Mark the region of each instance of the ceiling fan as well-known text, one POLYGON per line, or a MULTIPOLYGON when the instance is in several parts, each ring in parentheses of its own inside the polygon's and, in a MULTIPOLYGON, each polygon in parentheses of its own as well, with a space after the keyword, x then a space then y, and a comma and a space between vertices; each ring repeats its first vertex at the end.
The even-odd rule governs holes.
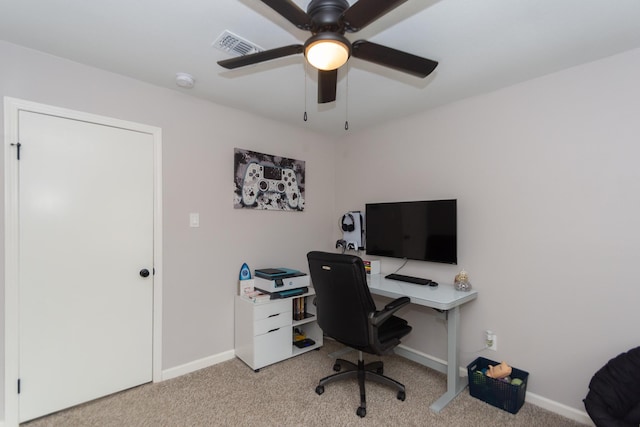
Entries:
POLYGON ((219 65, 229 70, 303 52, 308 62, 318 70, 318 103, 328 103, 336 100, 337 71, 351 56, 423 78, 430 74, 437 67, 438 62, 364 40, 358 40, 352 43, 344 36, 346 31, 353 34, 408 0, 359 0, 350 7, 347 0, 310 0, 306 13, 290 0, 260 0, 300 29, 309 31, 313 34, 305 43, 285 46, 226 60, 218 61, 219 65))

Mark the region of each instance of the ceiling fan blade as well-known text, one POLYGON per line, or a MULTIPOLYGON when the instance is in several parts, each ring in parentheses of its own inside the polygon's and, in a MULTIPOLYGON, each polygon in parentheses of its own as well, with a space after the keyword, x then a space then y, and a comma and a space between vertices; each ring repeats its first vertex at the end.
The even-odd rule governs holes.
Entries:
POLYGON ((345 28, 347 32, 354 32, 358 31, 393 9, 407 1, 408 0, 359 0, 343 13, 343 17, 345 24, 345 28))
POLYGON ((303 53, 303 45, 296 44, 298 45, 291 45, 242 56, 224 60, 218 61, 218 64, 223 67, 229 69, 233 69, 266 61, 295 54, 303 53))
POLYGON ((318 103, 325 103, 332 102, 336 100, 337 77, 337 69, 328 71, 318 70, 318 103))
POLYGON ((419 77, 424 78, 434 71, 438 64, 438 62, 374 43, 362 40, 358 40, 352 44, 352 56, 400 71, 419 77))
POLYGON ((300 29, 307 30, 311 28, 311 20, 307 13, 301 9, 291 0, 263 0, 261 1, 270 7, 290 22, 300 29))

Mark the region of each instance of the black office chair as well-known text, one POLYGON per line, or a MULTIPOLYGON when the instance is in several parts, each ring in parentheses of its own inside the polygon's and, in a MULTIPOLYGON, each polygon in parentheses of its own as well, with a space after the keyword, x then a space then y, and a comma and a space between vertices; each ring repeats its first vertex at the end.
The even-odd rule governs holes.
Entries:
POLYGON ((334 371, 345 370, 321 379, 315 391, 319 395, 323 394, 325 385, 338 380, 354 378, 358 378, 361 402, 356 414, 363 418, 366 414, 365 380, 372 380, 396 389, 398 399, 404 401, 406 396, 404 385, 383 375, 383 361, 376 361, 365 365, 361 352, 379 355, 391 354, 402 338, 413 329, 402 319, 392 314, 410 302, 409 297, 401 297, 386 305, 382 311, 377 310, 368 288, 363 261, 358 256, 314 251, 307 254, 312 284, 316 292, 316 304, 318 324, 326 335, 347 346, 359 351, 358 365, 342 359, 337 359, 333 367, 334 371))

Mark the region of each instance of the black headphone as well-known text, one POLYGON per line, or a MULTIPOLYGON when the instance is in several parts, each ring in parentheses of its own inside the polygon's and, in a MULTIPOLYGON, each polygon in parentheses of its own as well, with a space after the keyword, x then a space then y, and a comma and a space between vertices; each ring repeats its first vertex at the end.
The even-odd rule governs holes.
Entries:
POLYGON ((347 213, 342 217, 341 224, 341 229, 346 232, 351 232, 355 230, 355 220, 352 214, 351 213, 347 213), (348 220, 347 219, 351 221, 350 223, 346 223, 345 220, 348 220))

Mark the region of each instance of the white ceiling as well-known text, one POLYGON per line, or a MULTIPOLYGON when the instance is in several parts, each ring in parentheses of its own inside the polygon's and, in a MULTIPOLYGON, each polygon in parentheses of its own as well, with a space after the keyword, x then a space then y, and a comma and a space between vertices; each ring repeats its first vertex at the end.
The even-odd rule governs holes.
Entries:
MULTIPOLYGON (((266 49, 304 42, 310 34, 295 27, 259 0, 0 0, 0 39, 186 93, 283 122, 336 136, 344 134, 344 120, 348 117, 350 132, 458 100, 497 89, 576 65, 640 47, 640 0, 409 0, 361 31, 347 36, 351 41, 364 39, 435 60, 441 63, 434 73, 424 80, 353 58, 340 70, 336 103, 316 104, 316 71, 311 68, 305 71, 303 56, 297 55, 235 70, 222 69, 216 62, 232 56, 211 46, 223 31, 228 30, 266 49), (177 72, 191 73, 197 80, 194 89, 177 88, 175 78, 177 72), (308 112, 308 122, 303 121, 304 110, 308 112)), ((305 11, 309 0, 294 0, 305 11)))

